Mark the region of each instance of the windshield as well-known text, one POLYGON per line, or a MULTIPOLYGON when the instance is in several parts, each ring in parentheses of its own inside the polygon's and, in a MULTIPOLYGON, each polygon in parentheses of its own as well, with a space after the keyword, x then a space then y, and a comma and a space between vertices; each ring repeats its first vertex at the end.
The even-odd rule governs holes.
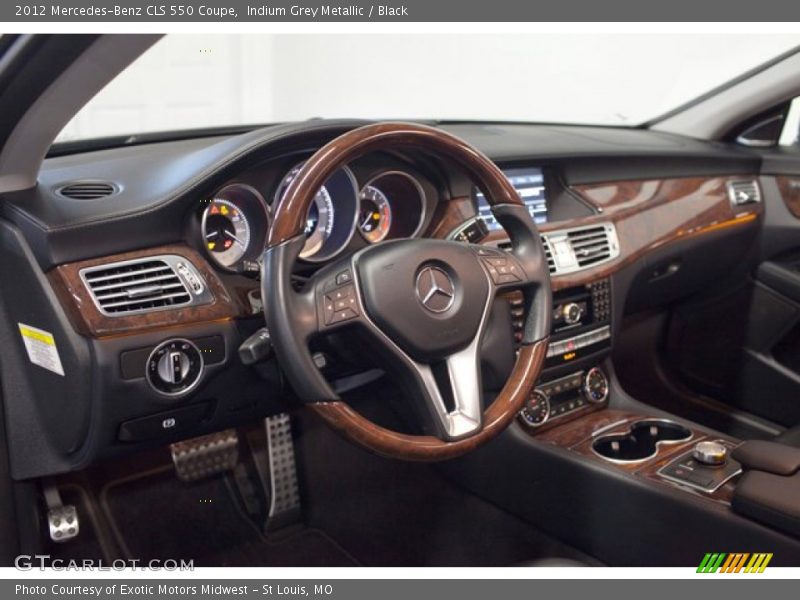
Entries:
POLYGON ((798 35, 705 34, 603 34, 368 34, 172 35, 165 37, 116 78, 77 114, 55 141, 67 141, 137 133, 283 122, 319 117, 545 122, 608 125, 638 125, 682 104, 800 44, 798 35))

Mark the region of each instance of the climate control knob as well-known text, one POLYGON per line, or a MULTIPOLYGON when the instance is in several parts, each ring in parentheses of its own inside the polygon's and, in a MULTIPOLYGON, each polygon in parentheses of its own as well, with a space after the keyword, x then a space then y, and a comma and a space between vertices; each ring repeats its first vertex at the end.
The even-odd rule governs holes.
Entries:
POLYGON ((529 397, 520 413, 520 417, 525 424, 531 427, 538 427, 545 423, 548 419, 550 414, 550 405, 548 395, 539 389, 535 389, 530 393, 529 397))
POLYGON ((583 388, 584 395, 589 402, 598 404, 603 402, 607 399, 609 392, 609 383, 603 371, 596 367, 589 370, 584 377, 583 388))
POLYGON ((563 305, 561 311, 564 322, 570 325, 580 322, 583 315, 583 311, 579 304, 573 302, 563 305))
POLYGON ((201 352, 193 342, 185 339, 171 339, 160 344, 153 350, 148 359, 146 367, 146 378, 151 387, 158 393, 165 396, 176 397, 187 393, 193 389, 200 380, 203 371, 204 363, 201 352))

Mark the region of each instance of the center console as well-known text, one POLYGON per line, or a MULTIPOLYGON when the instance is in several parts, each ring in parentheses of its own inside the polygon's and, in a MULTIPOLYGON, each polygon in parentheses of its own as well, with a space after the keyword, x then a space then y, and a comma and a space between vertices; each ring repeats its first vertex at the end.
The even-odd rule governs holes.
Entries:
MULTIPOLYGON (((612 349, 612 302, 610 279, 601 278, 582 285, 558 289, 553 293, 553 317, 550 343, 540 380, 517 417, 524 431, 539 442, 564 448, 592 462, 599 463, 659 486, 678 488, 714 501, 729 504, 733 495, 734 481, 742 472, 741 464, 730 457, 739 441, 689 428, 673 420, 613 410, 609 406, 611 384, 602 364, 612 349)), ((521 298, 509 297, 514 327, 521 330, 521 298)))
MULTIPOLYGON (((520 422, 531 431, 554 426, 586 413, 603 408, 607 403, 609 391, 609 380, 599 364, 611 351, 611 295, 609 278, 603 278, 588 284, 555 291, 553 297, 552 333, 540 382, 532 392, 519 416, 520 422)), ((513 295, 509 297, 513 324, 517 338, 521 340, 522 320, 522 296, 513 295)))

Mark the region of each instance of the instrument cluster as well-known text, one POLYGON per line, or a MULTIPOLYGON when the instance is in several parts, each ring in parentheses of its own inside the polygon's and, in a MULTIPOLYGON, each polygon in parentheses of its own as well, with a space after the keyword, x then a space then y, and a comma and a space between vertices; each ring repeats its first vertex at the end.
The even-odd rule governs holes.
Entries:
MULTIPOLYGON (((327 262, 345 251, 388 240, 418 236, 425 222, 427 201, 425 189, 417 177, 404 170, 376 170, 360 182, 349 165, 336 171, 317 192, 306 218, 306 242, 299 257, 308 264, 327 262)), ((236 182, 227 184, 206 200, 200 218, 200 233, 206 253, 219 269, 242 272, 244 265, 252 265, 260 260, 265 246, 272 213, 303 166, 300 162, 281 174, 278 185, 236 182)))

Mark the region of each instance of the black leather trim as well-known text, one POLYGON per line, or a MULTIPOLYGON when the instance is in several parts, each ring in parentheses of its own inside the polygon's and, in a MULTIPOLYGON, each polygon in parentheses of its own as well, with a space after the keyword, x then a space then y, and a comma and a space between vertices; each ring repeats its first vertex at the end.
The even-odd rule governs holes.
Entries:
POLYGON ((776 442, 783 444, 800 448, 800 425, 799 425, 787 430, 777 437, 775 439, 776 442))
POLYGON ((795 448, 791 446, 775 442, 759 440, 751 440, 743 443, 733 451, 732 458, 741 463, 745 470, 757 470, 784 476, 789 476, 800 470, 800 448, 795 448))
POLYGON ((743 475, 737 484, 732 502, 732 507, 734 511, 785 532, 800 537, 800 474, 789 477, 785 477, 760 471, 749 471, 743 475))

